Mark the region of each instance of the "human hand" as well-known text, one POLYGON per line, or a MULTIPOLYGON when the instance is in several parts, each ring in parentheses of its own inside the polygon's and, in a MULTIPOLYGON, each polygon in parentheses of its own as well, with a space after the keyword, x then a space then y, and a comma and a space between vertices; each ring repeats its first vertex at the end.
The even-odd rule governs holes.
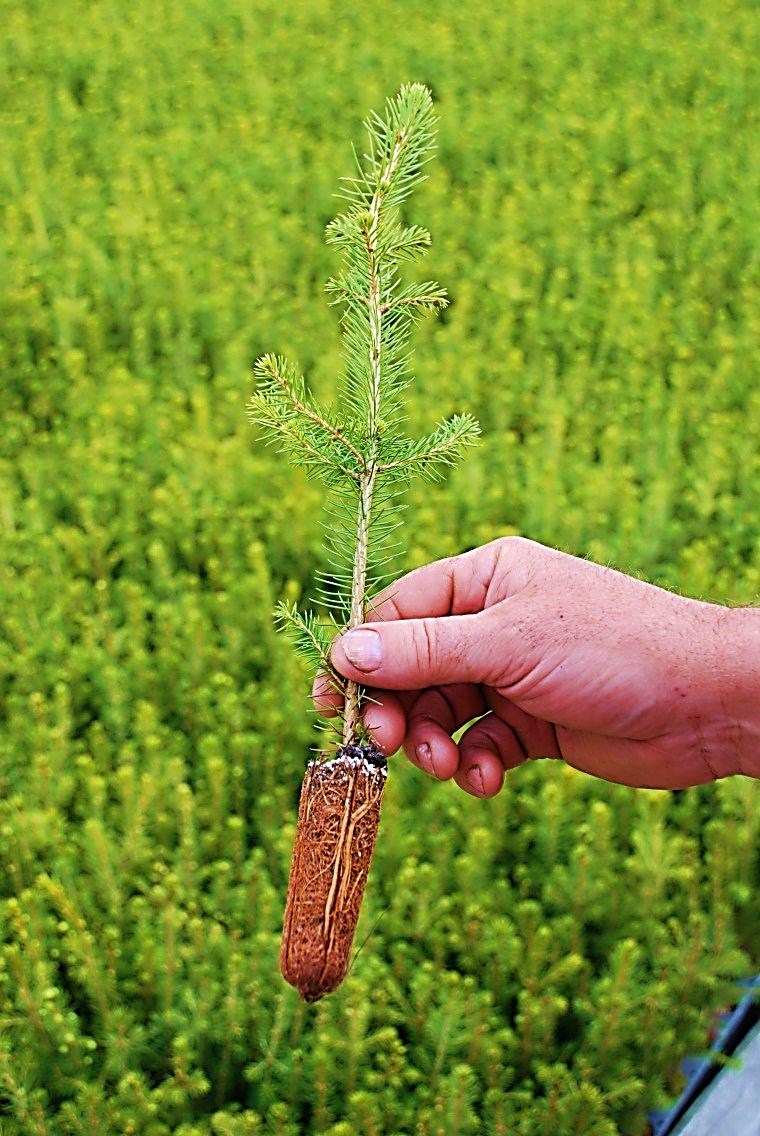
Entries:
MULTIPOLYGON (((452 779, 472 795, 490 797, 501 789, 505 772, 534 757, 562 758, 577 769, 630 786, 673 789, 696 785, 742 771, 760 776, 760 612, 726 608, 679 596, 621 573, 517 537, 506 537, 464 554, 424 566, 403 577, 377 598, 366 623, 336 639, 331 656, 337 671, 369 688, 364 720, 378 746, 389 754, 402 746, 412 762, 439 779, 452 779), (477 716, 456 744, 450 736, 477 716)), ((315 704, 324 714, 335 714, 340 699, 321 678, 314 685, 315 704)))

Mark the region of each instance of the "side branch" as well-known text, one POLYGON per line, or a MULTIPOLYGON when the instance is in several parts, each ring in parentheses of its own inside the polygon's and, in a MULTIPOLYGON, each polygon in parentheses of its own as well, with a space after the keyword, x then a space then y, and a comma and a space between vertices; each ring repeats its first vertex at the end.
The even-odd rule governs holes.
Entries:
MULTIPOLYGON (((276 410, 264 394, 255 394, 248 405, 249 418, 262 427, 269 435, 271 441, 279 436, 294 454, 302 453, 304 465, 323 468, 329 464, 332 468, 332 463, 328 463, 324 453, 317 449, 307 438, 288 422, 279 418, 276 410)), ((337 468, 348 477, 358 483, 361 479, 357 472, 341 464, 337 468)))
POLYGON ((383 314, 401 307, 416 306, 431 308, 445 308, 448 302, 445 295, 432 293, 413 296, 403 297, 399 297, 381 305, 379 310, 383 314))
POLYGON ((433 434, 417 442, 397 443, 395 449, 395 456, 377 466, 377 472, 382 473, 405 469, 410 471, 425 472, 428 467, 435 464, 446 466, 451 465, 460 457, 464 449, 475 443, 479 434, 479 426, 472 416, 466 414, 455 416, 441 424, 433 434))
MULTIPOLYGON (((336 427, 318 414, 298 397, 284 376, 272 368, 269 373, 291 403, 295 410, 316 424, 337 442, 350 452, 363 470, 365 466, 365 459, 356 446, 336 427)), ((348 469, 343 469, 358 482, 360 478, 359 473, 348 469)))

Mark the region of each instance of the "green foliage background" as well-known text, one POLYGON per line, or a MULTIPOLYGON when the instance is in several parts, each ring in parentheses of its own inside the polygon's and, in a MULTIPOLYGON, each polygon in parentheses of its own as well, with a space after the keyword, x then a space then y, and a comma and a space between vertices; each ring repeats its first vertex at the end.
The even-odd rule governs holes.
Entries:
POLYGON ((678 1059, 705 1044, 710 1009, 735 997, 728 981, 757 967, 758 788, 743 779, 678 795, 609 787, 550 763, 516 771, 498 800, 478 803, 394 760, 360 939, 370 935, 343 989, 311 1009, 279 980, 276 962, 298 787, 313 734, 304 674, 270 625, 273 600, 305 596, 320 562, 317 491, 256 441, 244 417, 254 357, 274 348, 299 360, 319 397, 329 401, 339 363, 339 327, 320 290, 336 263, 321 239, 364 114, 411 79, 430 84, 441 116, 439 156, 410 214, 434 233, 424 271, 450 289, 452 308, 418 330, 411 434, 460 409, 479 417, 485 440, 443 486, 412 490, 404 567, 515 531, 708 599, 752 604, 760 591, 758 307, 759 11, 749 0, 682 4, 604 0, 349 4, 260 0, 0 2, 1 321, 0 550, 0 1132, 9 1134, 220 1134, 631 1136, 645 1132, 645 1109, 679 1090, 678 1059))

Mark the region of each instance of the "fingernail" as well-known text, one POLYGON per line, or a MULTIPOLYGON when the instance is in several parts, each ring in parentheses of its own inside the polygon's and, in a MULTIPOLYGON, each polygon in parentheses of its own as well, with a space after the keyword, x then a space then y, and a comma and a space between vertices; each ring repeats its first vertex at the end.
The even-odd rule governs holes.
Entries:
POLYGON ((382 663, 382 643, 380 635, 374 630, 366 628, 360 628, 348 632, 341 637, 340 643, 350 663, 359 670, 366 672, 374 671, 382 663))
POLYGON ((474 790, 480 794, 483 794, 484 790, 483 780, 480 768, 478 765, 473 765, 468 771, 466 777, 469 784, 474 790))
POLYGON ((430 745, 425 742, 416 745, 415 752, 418 760, 423 769, 432 775, 435 775, 432 759, 432 753, 430 745))

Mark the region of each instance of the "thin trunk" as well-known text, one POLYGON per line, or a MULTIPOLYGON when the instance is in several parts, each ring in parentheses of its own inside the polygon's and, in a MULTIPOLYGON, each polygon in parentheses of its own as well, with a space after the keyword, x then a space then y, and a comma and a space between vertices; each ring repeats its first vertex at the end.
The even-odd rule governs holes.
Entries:
MULTIPOLYGON (((352 581, 351 609, 348 628, 359 626, 365 619, 367 573, 369 549, 369 536, 374 492, 378 473, 380 408, 382 375, 382 339, 384 306, 377 253, 377 241, 380 213, 385 194, 385 187, 391 182, 406 136, 406 132, 399 130, 386 172, 373 196, 369 211, 370 223, 365 233, 365 242, 368 259, 370 286, 367 301, 370 326, 370 395, 368 411, 368 433, 369 451, 364 472, 361 476, 359 502, 357 514, 357 532, 352 581)), ((351 681, 346 684, 343 745, 349 745, 355 740, 361 712, 362 690, 359 684, 351 681)))

